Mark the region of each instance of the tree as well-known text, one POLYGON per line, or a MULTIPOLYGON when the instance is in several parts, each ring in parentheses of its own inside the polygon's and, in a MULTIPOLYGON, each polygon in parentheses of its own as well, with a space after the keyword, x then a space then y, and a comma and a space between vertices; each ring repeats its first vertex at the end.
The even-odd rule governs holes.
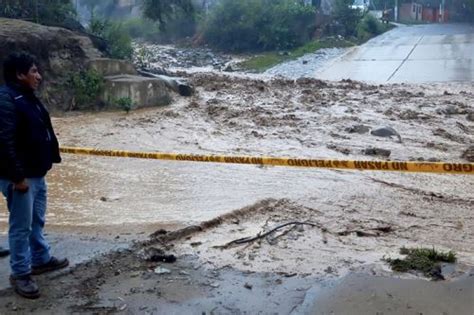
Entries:
POLYGON ((209 12, 204 30, 204 36, 207 42, 220 49, 234 51, 289 49, 302 44, 309 40, 312 34, 315 18, 315 11, 314 7, 306 5, 301 2, 292 0, 222 0, 209 12))
POLYGON ((474 22, 474 0, 467 0, 467 8, 466 12, 467 20, 470 21, 474 22))
POLYGON ((143 12, 144 17, 148 18, 154 21, 158 21, 162 29, 166 29, 166 24, 168 21, 181 14, 184 14, 190 17, 192 17, 194 13, 194 8, 191 0, 143 0, 142 6, 143 12))
POLYGON ((357 9, 353 9, 351 6, 354 0, 335 0, 334 7, 334 11, 333 16, 335 21, 342 26, 342 30, 340 30, 344 33, 339 35, 350 36, 356 36, 356 28, 358 24, 362 17, 361 11, 357 9))
POLYGON ((0 16, 9 18, 13 18, 29 20, 36 22, 36 23, 57 25, 69 19, 75 18, 76 13, 72 3, 70 0, 0 0, 0 16))
POLYGON ((15 19, 21 19, 48 25, 60 25, 76 18, 76 11, 71 1, 69 0, 0 0, 0 16, 15 19))

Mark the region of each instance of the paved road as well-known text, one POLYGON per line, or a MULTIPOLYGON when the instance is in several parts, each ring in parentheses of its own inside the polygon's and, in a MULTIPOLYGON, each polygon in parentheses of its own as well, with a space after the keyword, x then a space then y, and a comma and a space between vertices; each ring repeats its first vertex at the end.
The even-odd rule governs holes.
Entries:
POLYGON ((350 79, 378 83, 398 83, 402 82, 413 83, 461 81, 465 82, 474 81, 474 25, 454 24, 431 24, 433 25, 400 26, 372 40, 361 46, 355 48, 343 56, 332 61, 324 68, 316 73, 317 78, 332 80, 350 79))

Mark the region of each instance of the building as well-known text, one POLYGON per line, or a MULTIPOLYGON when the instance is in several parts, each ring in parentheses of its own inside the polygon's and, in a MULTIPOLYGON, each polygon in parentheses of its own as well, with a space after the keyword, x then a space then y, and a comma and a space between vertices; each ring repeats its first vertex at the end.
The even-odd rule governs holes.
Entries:
POLYGON ((466 2, 465 0, 412 0, 410 1, 402 2, 399 9, 399 20, 403 22, 414 22, 437 23, 441 23, 465 21, 468 17, 467 15, 466 2))

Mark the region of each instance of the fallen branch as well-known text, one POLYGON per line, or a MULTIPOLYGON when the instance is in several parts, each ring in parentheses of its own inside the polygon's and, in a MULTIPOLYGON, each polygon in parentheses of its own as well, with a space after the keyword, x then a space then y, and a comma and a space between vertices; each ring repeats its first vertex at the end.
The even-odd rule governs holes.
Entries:
POLYGON ((271 245, 275 245, 277 241, 277 239, 281 237, 286 235, 292 231, 298 226, 296 225, 294 225, 294 226, 273 237, 274 236, 270 237, 270 235, 267 235, 266 239, 269 244, 271 245))
POLYGON ((309 222, 301 222, 295 221, 293 222, 289 222, 278 226, 262 234, 260 233, 253 237, 239 238, 241 239, 234 240, 222 246, 218 246, 218 248, 227 248, 233 245, 240 245, 253 242, 257 240, 262 239, 273 233, 278 230, 290 225, 307 225, 321 228, 326 233, 327 229, 318 224, 309 222))

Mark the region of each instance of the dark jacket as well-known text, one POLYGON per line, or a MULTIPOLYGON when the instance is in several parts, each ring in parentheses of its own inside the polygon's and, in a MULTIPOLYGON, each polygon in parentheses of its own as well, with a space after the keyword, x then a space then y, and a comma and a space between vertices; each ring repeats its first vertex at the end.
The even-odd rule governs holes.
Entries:
POLYGON ((52 126, 49 114, 43 105, 34 94, 32 90, 27 89, 20 86, 8 84, 0 87, 0 178, 5 178, 14 182, 18 182, 25 178, 34 177, 42 177, 46 175, 47 171, 51 169, 53 163, 59 163, 61 159, 59 152, 59 145, 52 126))

